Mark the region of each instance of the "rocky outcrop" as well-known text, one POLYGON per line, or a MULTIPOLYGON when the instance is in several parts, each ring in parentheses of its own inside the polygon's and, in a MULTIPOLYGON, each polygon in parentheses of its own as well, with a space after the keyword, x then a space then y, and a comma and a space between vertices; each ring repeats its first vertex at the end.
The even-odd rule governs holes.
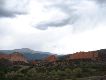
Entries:
POLYGON ((47 58, 43 59, 48 62, 55 62, 57 59, 58 58, 54 55, 50 55, 52 56, 48 56, 47 58))
POLYGON ((27 59, 20 53, 16 52, 14 53, 13 53, 9 55, 10 57, 10 59, 8 60, 13 61, 21 61, 27 63, 27 59))
POLYGON ((91 51, 89 52, 78 52, 73 54, 68 58, 71 59, 93 59, 91 60, 95 59, 99 59, 97 58, 99 57, 97 52, 95 51, 91 51))
POLYGON ((38 61, 30 61, 30 64, 35 65, 39 63, 38 61))
POLYGON ((9 55, 1 53, 0 54, 0 59, 9 59, 10 58, 9 55))
POLYGON ((16 52, 15 52, 11 54, 0 54, 0 59, 7 59, 11 61, 12 62, 23 62, 28 63, 27 59, 20 53, 16 52))
POLYGON ((99 60, 106 61, 106 49, 100 49, 102 50, 97 50, 99 58, 99 60))
POLYGON ((97 50, 99 51, 95 51, 81 52, 77 52, 73 54, 67 55, 68 56, 67 59, 70 60, 87 60, 100 61, 106 61, 106 52, 101 50, 97 50))

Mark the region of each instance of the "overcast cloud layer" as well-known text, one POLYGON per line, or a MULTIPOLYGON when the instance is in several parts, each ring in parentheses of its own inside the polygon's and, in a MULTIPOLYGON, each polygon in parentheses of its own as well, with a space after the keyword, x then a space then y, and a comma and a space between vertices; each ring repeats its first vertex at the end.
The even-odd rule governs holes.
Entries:
POLYGON ((106 36, 105 38, 106 30, 106 0, 10 0, 0 0, 0 49, 6 49, 25 48, 30 48, 35 50, 44 51, 48 51, 53 53, 64 54, 72 53, 78 51, 83 51, 94 50, 104 48, 106 48, 106 36))
POLYGON ((17 15, 26 14, 26 7, 28 3, 28 0, 10 0, 12 1, 8 0, 0 0, 0 17, 15 17, 17 15))

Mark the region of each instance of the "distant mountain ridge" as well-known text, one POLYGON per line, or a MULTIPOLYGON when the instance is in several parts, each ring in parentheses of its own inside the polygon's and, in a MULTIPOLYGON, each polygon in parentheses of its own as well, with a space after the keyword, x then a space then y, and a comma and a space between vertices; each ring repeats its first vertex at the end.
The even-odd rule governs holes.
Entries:
POLYGON ((22 53, 28 60, 39 60, 44 58, 52 54, 53 53, 47 52, 35 51, 28 48, 23 48, 21 49, 8 50, 0 50, 0 53, 10 54, 16 52, 22 53))
POLYGON ((73 60, 77 59, 75 60, 88 59, 96 59, 94 60, 98 59, 106 61, 106 49, 102 49, 93 51, 83 52, 85 51, 77 52, 72 54, 60 55, 53 54, 49 52, 47 52, 35 51, 28 48, 24 48, 20 49, 8 50, 0 50, 0 54, 4 53, 7 54, 11 54, 15 52, 18 52, 24 55, 27 59, 27 60, 31 61, 32 60, 45 60, 46 57, 46 60, 53 60, 51 61, 55 60, 53 61, 60 60, 69 60, 72 59, 70 60, 75 59, 73 60))

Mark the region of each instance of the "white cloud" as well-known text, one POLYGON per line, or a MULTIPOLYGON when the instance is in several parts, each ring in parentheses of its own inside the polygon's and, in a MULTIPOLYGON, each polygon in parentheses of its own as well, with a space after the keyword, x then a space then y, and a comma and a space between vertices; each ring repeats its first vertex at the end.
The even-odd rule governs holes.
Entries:
POLYGON ((89 50, 93 50, 97 49, 106 48, 105 43, 106 39, 105 37, 106 31, 105 22, 106 18, 105 13, 106 13, 105 8, 101 3, 94 0, 68 0, 66 1, 62 0, 25 0, 22 2, 19 0, 19 2, 11 0, 13 1, 11 3, 7 1, 5 7, 6 8, 5 10, 6 12, 8 7, 8 11, 12 11, 12 9, 20 12, 21 11, 25 10, 24 12, 28 11, 26 12, 29 14, 25 15, 20 15, 14 14, 18 16, 11 18, 1 15, 6 17, 1 18, 0 19, 0 49, 7 49, 22 48, 27 47, 36 50, 43 51, 47 51, 60 54, 65 54, 74 52, 78 51, 82 50, 81 51, 85 50, 85 51, 89 50), (19 5, 18 8, 13 6, 16 6, 16 4, 19 5), (26 1, 29 1, 26 6, 26 2, 26 1), (8 5, 9 4, 14 4, 12 5, 8 5), (24 8, 24 5, 27 7, 24 8))
MULTIPOLYGON (((97 5, 97 0, 70 0, 65 1, 63 0, 55 0, 57 1, 51 0, 41 0, 37 3, 41 3, 43 7, 42 9, 40 5, 40 10, 43 10, 40 12, 38 12, 39 14, 42 13, 41 17, 42 15, 41 21, 38 17, 38 23, 35 22, 35 26, 34 27, 41 29, 47 29, 49 27, 62 27, 66 25, 73 25, 73 31, 81 31, 94 28, 100 21, 99 20, 103 18, 105 14, 105 7, 101 7, 98 3, 97 5), (87 26, 85 25, 89 25, 89 27, 87 26)), ((34 26, 34 21, 33 24, 34 26)))

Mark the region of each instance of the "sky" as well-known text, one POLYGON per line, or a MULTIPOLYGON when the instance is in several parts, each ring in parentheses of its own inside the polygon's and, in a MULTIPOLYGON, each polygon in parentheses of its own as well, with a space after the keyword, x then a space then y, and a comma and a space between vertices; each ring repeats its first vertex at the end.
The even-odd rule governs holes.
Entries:
POLYGON ((106 48, 106 0, 0 0, 0 50, 16 49, 25 48, 29 48, 34 50, 39 51, 49 52, 57 54, 69 54, 80 51, 90 51, 95 50, 102 49, 106 48))

